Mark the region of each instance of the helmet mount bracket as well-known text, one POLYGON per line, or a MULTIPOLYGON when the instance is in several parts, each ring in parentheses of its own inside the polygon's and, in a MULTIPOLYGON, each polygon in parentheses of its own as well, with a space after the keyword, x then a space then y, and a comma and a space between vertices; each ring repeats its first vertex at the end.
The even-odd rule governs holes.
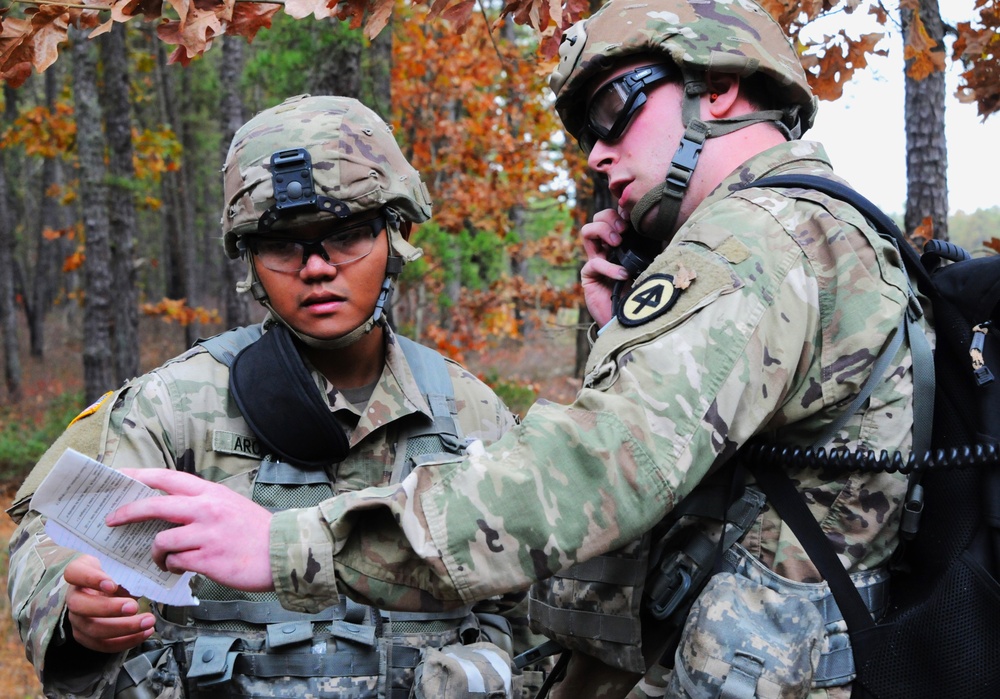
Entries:
POLYGON ((300 211, 305 213, 320 212, 327 212, 342 218, 350 215, 349 207, 345 202, 319 194, 317 194, 313 178, 311 156, 305 148, 295 148, 278 151, 271 155, 270 166, 275 202, 260 218, 258 224, 258 232, 267 232, 283 216, 300 211))

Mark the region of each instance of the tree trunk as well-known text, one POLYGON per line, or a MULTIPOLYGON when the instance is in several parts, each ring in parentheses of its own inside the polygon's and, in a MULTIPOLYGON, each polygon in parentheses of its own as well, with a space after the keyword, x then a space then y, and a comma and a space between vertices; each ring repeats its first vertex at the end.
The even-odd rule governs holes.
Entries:
MULTIPOLYGON (((3 336, 4 372, 9 404, 18 403, 22 398, 20 357, 19 353, 17 313, 14 289, 15 268, 14 263, 14 221, 13 208, 7 183, 6 172, 6 151, 0 147, 0 332, 3 336)), ((4 122, 11 123, 16 116, 16 94, 13 89, 4 84, 5 107, 4 122)))
POLYGON ((97 94, 96 43, 86 39, 83 32, 71 28, 73 63, 73 85, 76 117, 81 209, 86 243, 83 362, 85 401, 89 403, 114 386, 111 328, 111 262, 105 162, 105 140, 101 130, 102 118, 97 94))
MULTIPOLYGON (((64 210, 57 200, 49 196, 50 188, 61 183, 61 160, 57 157, 44 157, 39 185, 41 201, 35 234, 36 244, 35 266, 30 296, 30 304, 26 304, 28 322, 30 354, 35 357, 43 357, 45 345, 45 321, 53 303, 62 261, 60 254, 62 241, 46 238, 45 230, 62 230, 68 226, 64 210)), ((60 85, 59 72, 55 65, 45 72, 45 103, 50 112, 54 110, 60 85)))
MULTIPOLYGON (((336 95, 356 98, 360 96, 361 76, 360 70, 362 47, 361 40, 342 35, 342 41, 338 41, 322 55, 316 57, 316 63, 308 83, 308 93, 315 95, 336 95)), ((334 29, 322 23, 315 23, 315 31, 334 31, 334 29)), ((332 18, 329 22, 339 22, 332 18)))
MULTIPOLYGON (((197 207, 192 184, 194 180, 198 149, 193 130, 188 123, 187 115, 192 113, 191 104, 192 87, 190 70, 183 69, 179 71, 181 86, 181 94, 178 98, 178 109, 174 111, 175 118, 172 122, 180 128, 178 136, 182 146, 182 165, 178 173, 180 208, 179 213, 182 258, 185 271, 184 278, 185 296, 189 307, 193 308, 201 304, 200 284, 197 275, 197 253, 201 246, 200 231, 196 223, 195 211, 197 207)), ((193 321, 185 325, 185 335, 186 347, 191 347, 200 338, 200 323, 193 321)))
MULTIPOLYGON (((907 178, 907 197, 904 223, 906 232, 920 244, 930 237, 948 240, 947 152, 945 130, 945 103, 946 89, 944 72, 938 70, 920 81, 905 76, 905 115, 907 178), (930 230, 925 225, 929 222, 930 230)), ((944 51, 944 26, 940 16, 938 0, 920 0, 919 16, 932 40, 936 42, 936 51, 944 51)), ((904 41, 914 27, 914 11, 901 7, 900 11, 904 41)), ((911 61, 906 61, 906 71, 911 61)))
MULTIPOLYGON (((164 173, 161 181, 163 202, 165 257, 168 263, 167 285, 166 296, 172 299, 186 299, 189 305, 193 305, 193 250, 192 229, 184 227, 187 217, 184 210, 190 206, 186 178, 187 163, 195 155, 184 150, 180 170, 164 173)), ((170 126, 183 146, 185 141, 177 98, 162 42, 157 42, 157 69, 163 122, 170 126)), ((185 330, 185 345, 190 347, 194 339, 191 327, 187 326, 185 330)))
POLYGON ((133 232, 137 227, 137 217, 131 185, 135 178, 129 96, 128 58, 125 41, 125 25, 116 23, 109 32, 98 38, 104 73, 100 97, 110 151, 109 166, 109 203, 110 249, 112 253, 113 352, 116 382, 121 383, 139 374, 138 297, 136 288, 135 247, 133 232))
MULTIPOLYGON (((223 36, 222 59, 220 67, 220 83, 222 91, 220 109, 221 155, 219 162, 224 163, 235 132, 247 121, 244 104, 239 88, 239 84, 244 64, 244 40, 240 37, 227 36, 223 36)), ((236 284, 246 278, 247 268, 245 261, 229 259, 223 250, 217 250, 221 263, 221 271, 225 281, 222 295, 224 302, 225 322, 228 328, 232 328, 246 325, 250 322, 249 293, 240 294, 236 293, 236 284)), ((219 208, 225 207, 225 202, 220 202, 219 208)))
POLYGON ((364 52, 362 63, 361 100, 387 121, 391 121, 392 103, 391 80, 392 56, 392 41, 393 21, 390 16, 388 24, 371 42, 369 49, 364 52))

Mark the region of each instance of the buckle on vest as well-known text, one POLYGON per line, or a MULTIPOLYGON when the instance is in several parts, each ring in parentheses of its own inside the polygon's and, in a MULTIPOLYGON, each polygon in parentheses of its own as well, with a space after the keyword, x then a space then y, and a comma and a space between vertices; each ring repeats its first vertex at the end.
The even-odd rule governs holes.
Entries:
POLYGON ((354 643, 363 645, 370 648, 374 647, 376 643, 376 631, 374 627, 342 621, 334 621, 330 628, 331 635, 338 639, 354 643))
POLYGON ((679 558, 676 554, 659 565, 657 573, 649 591, 649 597, 648 610, 653 617, 661 621, 672 615, 687 597, 692 585, 692 577, 689 571, 679 563, 679 558))

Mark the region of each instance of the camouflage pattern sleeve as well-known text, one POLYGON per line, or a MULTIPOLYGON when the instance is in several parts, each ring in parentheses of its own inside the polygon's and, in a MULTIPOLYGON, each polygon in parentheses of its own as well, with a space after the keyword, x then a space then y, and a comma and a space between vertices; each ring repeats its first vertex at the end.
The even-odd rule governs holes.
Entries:
POLYGON ((460 364, 450 360, 446 360, 455 393, 458 418, 463 434, 466 438, 478 440, 488 445, 496 441, 505 433, 517 424, 517 419, 493 390, 460 364))
POLYGON ((216 386, 226 387, 225 368, 198 349, 126 384, 123 388, 108 396, 93 414, 77 419, 45 454, 19 491, 11 514, 23 517, 11 540, 9 587, 14 617, 27 653, 46 691, 58 695, 97 696, 115 679, 123 656, 90 653, 73 642, 64 625, 66 588, 61 574, 75 553, 56 545, 44 534, 43 521, 29 506, 30 495, 59 455, 69 446, 111 466, 191 468, 195 449, 207 450, 206 445, 190 436, 189 421, 208 424, 225 416, 224 395, 216 386), (179 418, 179 409, 189 409, 200 398, 200 410, 187 421, 179 418))
MULTIPOLYGON (((272 571, 284 605, 309 612, 328 602, 335 589, 389 607, 410 608, 470 601, 517 589, 596 555, 619 547, 651 528, 714 466, 729 458, 741 444, 762 430, 804 444, 817 435, 862 383, 873 361, 898 326, 907 299, 897 253, 875 235, 854 210, 825 201, 801 201, 773 191, 749 190, 734 196, 724 183, 709 212, 699 209, 671 245, 637 283, 633 309, 657 298, 653 314, 613 322, 593 346, 586 385, 571 406, 537 403, 517 428, 479 455, 417 471, 398 486, 347 494, 313 508, 278 514, 272 524, 272 571)), ((905 364, 880 386, 869 407, 850 421, 837 442, 856 445, 878 440, 887 449, 907 442, 911 425, 909 369, 905 364)), ((897 492, 881 509, 852 524, 841 546, 852 568, 884 555, 892 546, 889 533, 897 492)), ((858 483, 837 482, 812 505, 818 517, 851 519, 839 498, 858 483)), ((747 173, 737 172, 732 177, 734 190, 747 173)))
POLYGON ((98 696, 117 673, 118 656, 104 656, 108 662, 103 664, 99 656, 75 644, 64 625, 66 586, 62 578, 63 570, 77 553, 55 544, 44 532, 42 517, 28 508, 31 495, 59 456, 69 447, 93 457, 100 458, 110 416, 118 395, 109 393, 75 419, 63 434, 46 452, 24 482, 9 513, 20 522, 11 538, 8 584, 12 613, 28 659, 33 665, 47 695, 98 696), (89 661, 86 671, 80 672, 81 664, 61 655, 60 650, 71 650, 70 655, 86 655, 89 661))

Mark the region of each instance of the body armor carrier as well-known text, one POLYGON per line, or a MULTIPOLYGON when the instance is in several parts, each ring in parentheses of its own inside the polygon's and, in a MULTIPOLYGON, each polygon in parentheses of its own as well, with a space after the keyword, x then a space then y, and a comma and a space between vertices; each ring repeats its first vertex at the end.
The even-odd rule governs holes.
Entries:
MULTIPOLYGON (((232 589, 198 576, 194 592, 201 602, 197 607, 156 606, 158 632, 175 657, 189 698, 294 696, 405 699, 409 694, 422 648, 474 642, 480 638, 479 624, 470 606, 439 613, 412 613, 390 612, 362 605, 341 596, 339 603, 312 615, 283 609, 275 593, 250 593, 232 589)), ((452 383, 442 356, 403 337, 396 336, 417 383, 432 411, 433 421, 419 414, 409 416, 399 429, 398 453, 403 455, 394 466, 391 482, 398 482, 414 468, 430 460, 462 453, 467 443, 461 437, 452 383)), ((293 465, 267 456, 262 460, 253 484, 252 499, 272 511, 314 506, 334 495, 326 470, 293 465)), ((236 329, 199 343, 217 360, 230 367, 241 350, 261 337, 261 326, 236 329)), ((118 696, 130 696, 127 689, 118 696)))

